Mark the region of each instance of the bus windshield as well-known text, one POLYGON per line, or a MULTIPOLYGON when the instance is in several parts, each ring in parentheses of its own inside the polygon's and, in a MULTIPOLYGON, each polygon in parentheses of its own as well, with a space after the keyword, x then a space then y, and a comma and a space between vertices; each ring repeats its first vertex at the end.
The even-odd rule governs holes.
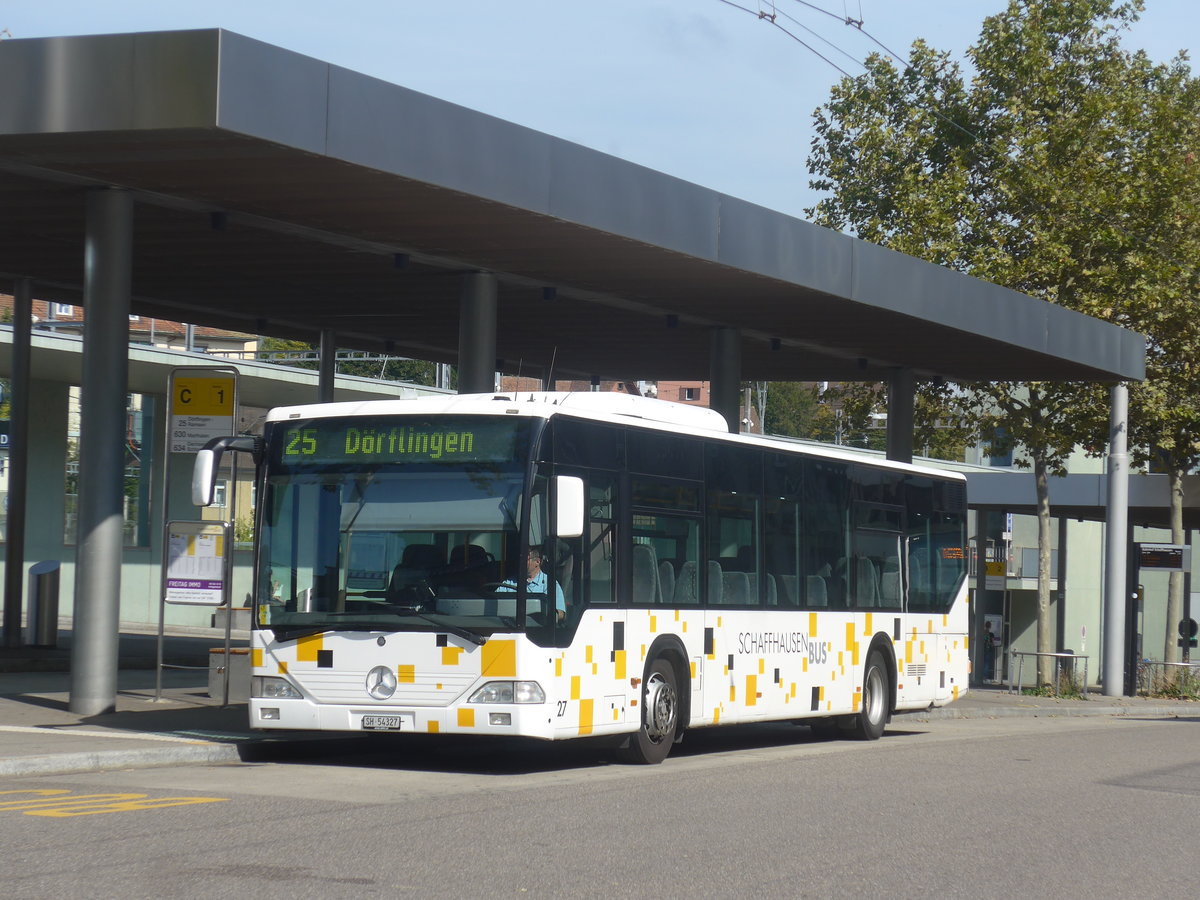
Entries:
MULTIPOLYGON (((267 435, 268 460, 261 532, 257 621, 283 639, 330 630, 357 631, 441 630, 471 637, 515 626, 519 586, 525 588, 519 558, 529 425, 528 420, 440 416, 419 418, 391 416, 374 419, 321 419, 273 424, 267 435)), ((554 598, 525 591, 526 616, 532 627, 554 616, 554 598)), ((545 491, 535 487, 531 505, 536 532, 545 520, 545 491)))

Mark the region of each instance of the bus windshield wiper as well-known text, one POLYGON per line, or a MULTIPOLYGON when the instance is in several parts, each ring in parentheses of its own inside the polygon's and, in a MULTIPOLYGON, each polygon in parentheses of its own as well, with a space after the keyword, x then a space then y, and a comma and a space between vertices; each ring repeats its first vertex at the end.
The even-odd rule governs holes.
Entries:
POLYGON ((376 619, 363 618, 356 621, 345 621, 342 617, 363 615, 360 613, 352 613, 331 611, 323 613, 325 619, 318 623, 306 623, 270 625, 265 626, 273 631, 279 640, 290 640, 331 631, 387 630, 392 631, 399 630, 393 622, 376 619))
MULTIPOLYGON (((279 640, 290 640, 330 631, 346 631, 385 630, 391 632, 403 630, 400 622, 380 620, 376 618, 345 621, 341 617, 362 614, 341 612, 331 612, 324 615, 337 621, 325 621, 318 624, 304 625, 305 624, 269 626, 279 640)), ((453 634, 478 646, 485 644, 487 637, 459 626, 442 622, 426 614, 415 611, 399 611, 394 614, 400 618, 417 618, 434 625, 437 629, 453 634)))
POLYGON ((262 626, 270 629, 275 635, 277 641, 288 641, 334 630, 336 626, 330 623, 324 623, 319 625, 307 626, 262 626))
POLYGON ((416 612, 412 612, 410 615, 424 620, 436 626, 439 630, 443 630, 462 638, 478 646, 484 645, 488 639, 487 637, 458 626, 441 622, 424 613, 416 612))

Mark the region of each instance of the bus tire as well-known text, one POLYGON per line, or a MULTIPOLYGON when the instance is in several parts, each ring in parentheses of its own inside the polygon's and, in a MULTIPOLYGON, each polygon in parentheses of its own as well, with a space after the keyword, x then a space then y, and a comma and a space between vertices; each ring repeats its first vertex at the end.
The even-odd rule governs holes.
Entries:
POLYGON ((647 669, 642 692, 639 729, 628 737, 617 751, 618 758, 622 761, 636 764, 660 764, 668 755, 679 728, 680 704, 675 671, 671 663, 662 657, 657 657, 647 669))
POLYGON ((861 710, 852 720, 851 733, 860 740, 876 740, 882 736, 889 716, 890 698, 890 687, 883 656, 878 650, 871 650, 868 655, 864 675, 861 710))

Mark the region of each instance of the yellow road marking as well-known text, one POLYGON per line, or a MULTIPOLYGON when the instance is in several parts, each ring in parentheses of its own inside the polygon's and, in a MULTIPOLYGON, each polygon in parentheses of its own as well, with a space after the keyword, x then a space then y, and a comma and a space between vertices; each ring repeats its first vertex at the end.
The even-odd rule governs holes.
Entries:
POLYGON ((206 803, 227 802, 229 798, 203 797, 169 797, 151 798, 146 793, 73 794, 65 790, 11 790, 0 792, 0 812, 19 812, 26 815, 46 817, 70 817, 132 811, 137 811, 206 803), (12 795, 35 795, 19 799, 3 799, 12 795))

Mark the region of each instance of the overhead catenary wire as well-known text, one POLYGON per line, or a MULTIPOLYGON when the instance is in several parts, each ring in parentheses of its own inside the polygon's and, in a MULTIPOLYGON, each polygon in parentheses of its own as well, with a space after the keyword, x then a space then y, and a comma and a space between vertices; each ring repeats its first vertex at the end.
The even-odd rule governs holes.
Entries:
MULTIPOLYGON (((842 74, 845 78, 853 80, 857 77, 833 61, 779 23, 778 18, 783 17, 812 34, 863 69, 865 73, 868 69, 867 63, 816 32, 785 12, 778 10, 777 4, 771 2, 772 12, 752 9, 730 0, 719 0, 719 2, 752 15, 774 27, 842 74)), ((991 146, 975 132, 935 107, 925 106, 925 112, 967 137, 972 142, 966 151, 977 159, 987 158, 1005 160, 1028 174, 1033 174, 1027 163, 1015 157, 1007 150, 991 146)), ((837 14, 805 0, 792 0, 797 4, 853 28, 882 50, 885 55, 907 72, 915 70, 908 58, 891 49, 863 26, 865 22, 859 2, 859 19, 837 14)), ((1184 262, 1148 243, 1144 237, 1130 233, 1126 227, 1076 199, 1080 211, 1148 250, 1155 255, 1173 264, 1183 266, 1184 262)), ((1021 186, 1016 186, 1014 193, 1036 210, 1049 215, 1054 213, 1044 203, 1028 194, 1021 186)))
MULTIPOLYGON (((768 22, 775 27, 848 78, 853 78, 851 74, 799 37, 777 22, 778 15, 777 11, 768 14, 760 10, 755 10, 741 5, 731 0, 717 0, 720 2, 737 9, 755 16, 761 20, 768 22)), ((839 48, 836 49, 853 59, 855 58, 839 48)), ((820 38, 827 43, 832 43, 824 38, 820 38)))

